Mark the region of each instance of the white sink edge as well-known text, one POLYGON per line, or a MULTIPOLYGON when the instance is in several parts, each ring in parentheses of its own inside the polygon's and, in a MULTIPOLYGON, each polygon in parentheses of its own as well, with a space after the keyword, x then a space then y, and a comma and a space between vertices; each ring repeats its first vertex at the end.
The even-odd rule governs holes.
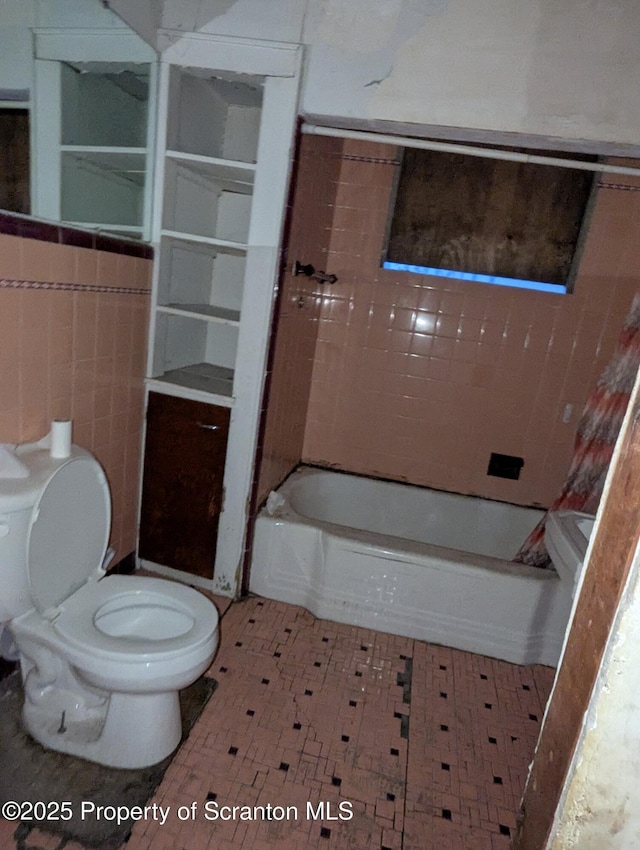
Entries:
POLYGON ((569 582, 572 587, 576 584, 580 574, 595 521, 595 516, 583 512, 567 510, 549 512, 545 525, 545 542, 553 563, 562 580, 569 582))

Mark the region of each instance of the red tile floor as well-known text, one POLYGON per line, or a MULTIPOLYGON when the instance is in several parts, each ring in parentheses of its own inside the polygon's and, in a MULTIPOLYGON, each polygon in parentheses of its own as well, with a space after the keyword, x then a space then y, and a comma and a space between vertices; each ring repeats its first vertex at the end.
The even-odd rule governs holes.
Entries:
MULTIPOLYGON (((227 600, 216 600, 223 611, 220 648, 209 673, 219 684, 188 738, 176 755, 151 803, 170 808, 164 826, 157 820, 138 821, 126 846, 127 850, 251 850, 316 848, 322 850, 506 850, 511 844, 516 814, 554 671, 540 666, 522 667, 478 655, 318 619, 302 608, 252 597, 229 607, 227 600)), ((0 847, 21 850, 83 850, 79 845, 33 830, 27 843, 17 844, 13 837, 15 825, 0 821, 0 847)))

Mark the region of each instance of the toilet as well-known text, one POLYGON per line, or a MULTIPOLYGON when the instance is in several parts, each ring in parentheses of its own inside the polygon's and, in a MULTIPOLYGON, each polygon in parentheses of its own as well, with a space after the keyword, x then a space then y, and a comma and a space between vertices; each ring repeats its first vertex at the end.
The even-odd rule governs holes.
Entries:
POLYGON ((111 506, 108 482, 97 460, 88 452, 73 445, 67 458, 54 458, 43 441, 14 447, 0 446, 0 623, 9 626, 19 658, 25 694, 23 718, 27 731, 45 747, 117 768, 138 768, 156 764, 172 752, 181 739, 181 721, 178 691, 194 682, 210 666, 218 641, 218 615, 215 606, 200 592, 175 582, 142 576, 105 576, 105 556, 110 532, 111 506))

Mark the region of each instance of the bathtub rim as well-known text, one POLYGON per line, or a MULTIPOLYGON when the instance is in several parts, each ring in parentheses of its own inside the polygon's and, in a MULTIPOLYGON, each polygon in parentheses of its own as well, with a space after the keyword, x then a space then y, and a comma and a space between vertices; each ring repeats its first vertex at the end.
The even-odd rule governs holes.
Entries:
MULTIPOLYGON (((483 501, 524 510, 536 511, 542 514, 548 513, 549 509, 540 505, 526 505, 504 499, 493 498, 475 493, 467 493, 451 490, 427 484, 414 483, 403 479, 386 477, 382 475, 348 470, 340 467, 301 461, 275 486, 268 492, 278 492, 295 477, 316 473, 322 473, 333 474, 378 482, 430 491, 444 495, 483 501)), ((269 493, 260 503, 258 514, 265 508, 269 493)))
MULTIPOLYGON (((285 498, 285 504, 270 514, 265 503, 258 513, 257 519, 292 522, 297 525, 321 529, 335 536, 355 541, 367 551, 379 551, 392 560, 401 560, 400 555, 406 556, 435 558, 452 565, 517 577, 559 582, 561 578, 553 566, 545 569, 505 559, 472 553, 459 549, 416 541, 399 536, 389 535, 316 519, 297 512, 291 504, 290 491, 301 479, 323 473, 329 475, 356 475, 362 478, 372 478, 370 476, 323 467, 301 464, 287 476, 275 492, 285 498)), ((374 478, 375 481, 404 485, 441 493, 450 492, 388 479, 374 478)), ((485 498, 455 493, 462 498, 485 498)), ((513 504, 497 500, 486 500, 509 505, 513 504)), ((526 506, 514 505, 526 510, 526 506)), ((545 510, 538 508, 529 508, 533 510, 545 510)))

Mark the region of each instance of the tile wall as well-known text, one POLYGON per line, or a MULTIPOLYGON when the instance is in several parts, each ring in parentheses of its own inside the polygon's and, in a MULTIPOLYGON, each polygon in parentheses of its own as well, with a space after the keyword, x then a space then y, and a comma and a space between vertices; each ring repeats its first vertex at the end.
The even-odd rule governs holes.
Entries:
POLYGON ((342 140, 302 136, 292 185, 287 261, 280 283, 276 312, 277 317, 274 348, 271 353, 266 419, 262 441, 262 462, 259 475, 258 498, 260 504, 301 460, 307 409, 321 304, 322 289, 317 282, 303 275, 293 276, 292 271, 297 260, 326 271, 335 199, 341 163, 342 140))
POLYGON ((107 251, 0 233, 0 442, 17 443, 40 439, 48 433, 52 419, 73 419, 73 442, 94 452, 106 470, 112 494, 113 514, 111 544, 117 549, 116 561, 135 549, 138 487, 143 413, 143 387, 152 260, 145 257, 116 253, 117 244, 112 241, 107 251))
POLYGON ((339 276, 338 284, 323 289, 321 309, 303 451, 306 462, 518 503, 548 505, 559 492, 570 459, 578 419, 588 394, 611 354, 633 295, 640 282, 640 187, 636 178, 604 175, 597 193, 589 232, 573 295, 556 295, 383 270, 380 266, 390 195, 398 161, 396 149, 368 143, 345 141, 326 270, 339 276), (518 481, 486 476, 491 452, 522 457, 525 463, 518 481))

